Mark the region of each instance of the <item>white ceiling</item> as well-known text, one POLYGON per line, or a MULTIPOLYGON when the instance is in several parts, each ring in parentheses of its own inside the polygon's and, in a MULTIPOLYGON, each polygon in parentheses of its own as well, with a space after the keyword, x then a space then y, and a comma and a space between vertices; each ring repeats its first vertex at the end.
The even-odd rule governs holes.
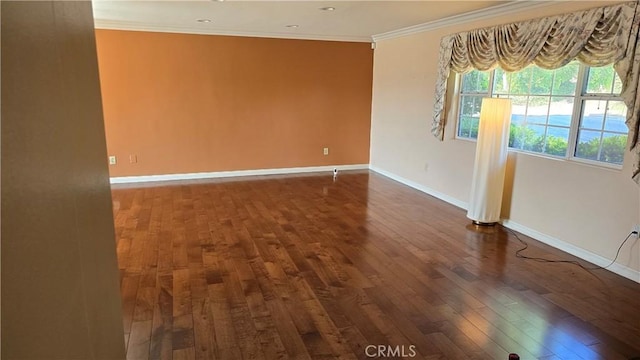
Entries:
POLYGON ((215 1, 205 0, 197 1, 93 0, 94 15, 97 28, 157 31, 287 38, 356 41, 371 41, 373 36, 421 24, 428 23, 490 8, 499 9, 514 5, 514 1, 315 1, 247 1, 237 0, 215 1), (320 7, 336 7, 335 11, 321 11, 320 7), (209 23, 198 22, 197 19, 211 19, 209 23), (296 24, 297 28, 285 27, 296 24))

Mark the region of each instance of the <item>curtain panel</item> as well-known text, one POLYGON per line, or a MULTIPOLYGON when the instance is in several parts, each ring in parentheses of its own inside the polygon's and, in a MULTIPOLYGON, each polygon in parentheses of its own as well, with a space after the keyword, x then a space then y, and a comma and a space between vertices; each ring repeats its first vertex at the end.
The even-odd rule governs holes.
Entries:
POLYGON ((629 128, 630 148, 634 153, 633 178, 640 185, 640 95, 639 83, 640 71, 640 5, 636 2, 625 3, 566 14, 485 28, 449 35, 442 38, 440 46, 438 76, 436 81, 435 102, 431 133, 442 141, 444 136, 447 82, 451 71, 461 74, 469 72, 475 69, 485 71, 500 67, 508 72, 518 71, 532 64, 547 69, 555 69, 563 66, 575 59, 589 66, 604 66, 612 63, 623 84, 621 95, 628 108, 626 124, 629 128))

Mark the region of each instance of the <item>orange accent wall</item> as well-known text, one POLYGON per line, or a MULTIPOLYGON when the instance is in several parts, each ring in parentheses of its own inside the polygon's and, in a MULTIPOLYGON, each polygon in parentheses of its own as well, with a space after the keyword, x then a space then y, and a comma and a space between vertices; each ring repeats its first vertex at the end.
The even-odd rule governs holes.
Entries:
POLYGON ((110 176, 155 175, 164 174, 354 164, 369 164, 373 53, 368 43, 333 42, 106 30, 96 30, 97 44, 108 153, 117 156, 118 164, 110 166, 110 176), (130 163, 129 155, 134 155, 138 162, 130 163), (329 155, 323 155, 323 147, 329 147, 329 155))

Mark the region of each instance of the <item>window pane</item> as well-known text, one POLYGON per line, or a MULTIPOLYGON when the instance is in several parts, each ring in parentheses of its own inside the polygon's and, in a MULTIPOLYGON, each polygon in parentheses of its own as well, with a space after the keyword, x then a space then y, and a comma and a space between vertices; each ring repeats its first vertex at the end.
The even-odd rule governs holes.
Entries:
POLYGON ((546 70, 533 65, 518 72, 510 73, 498 68, 491 72, 474 71, 463 76, 460 98, 460 116, 458 126, 458 137, 477 138, 481 101, 484 96, 507 97, 511 99, 512 109, 509 146, 516 149, 564 157, 569 156, 615 164, 621 164, 624 156, 628 130, 625 123, 627 109, 618 95, 623 86, 612 65, 589 68, 575 61, 561 68, 553 70, 546 70), (570 131, 579 121, 577 135, 570 131), (568 143, 575 144, 569 155, 568 143), (584 89, 578 89, 577 84, 584 82, 584 89), (577 109, 581 109, 579 113, 573 113, 577 109), (570 135, 578 137, 570 139, 570 135))
POLYGON ((549 111, 549 119, 548 121, 549 125, 553 125, 570 127, 571 123, 572 116, 574 104, 574 97, 559 97, 555 96, 551 97, 551 101, 549 111))
POLYGON ((545 148, 544 153, 551 155, 558 156, 566 156, 567 149, 569 136, 569 129, 562 127, 548 127, 547 132, 545 148))
POLYGON ((603 127, 604 115, 607 104, 607 100, 587 100, 583 102, 583 108, 582 119, 580 127, 590 129, 601 130, 603 127))
POLYGON ((555 95, 575 95, 579 68, 579 63, 573 62, 568 64, 561 68, 555 70, 555 74, 554 79, 552 93, 555 95))
POLYGON ((525 115, 527 106, 528 104, 528 96, 524 95, 526 96, 509 96, 510 101, 511 99, 512 109, 512 114, 518 113, 519 114, 525 115))
POLYGON ((614 73, 613 64, 608 66, 600 67, 590 67, 588 71, 587 93, 604 93, 608 94, 612 93, 614 77, 614 73))
POLYGON ((511 124, 520 125, 525 123, 528 98, 525 96, 514 96, 510 97, 512 105, 512 109, 511 124))
POLYGON ((511 127, 510 125, 509 147, 517 149, 522 149, 524 143, 527 130, 526 126, 516 123, 515 124, 512 119, 511 127))
POLYGON ((551 90, 554 71, 552 70, 547 70, 537 67, 533 67, 532 71, 531 88, 531 94, 542 95, 547 95, 551 94, 551 90))
POLYGON ((510 74, 506 72, 500 68, 496 68, 494 74, 493 90, 493 94, 508 94, 509 90, 510 74))
POLYGON ((479 117, 480 114, 482 98, 478 96, 462 96, 461 107, 461 114, 464 115, 474 117, 479 117))
POLYGON ((608 131, 626 133, 628 132, 628 128, 625 123, 626 119, 626 115, 627 109, 626 105, 621 101, 608 101, 608 106, 604 129, 608 131))
POLYGON ((513 94, 520 95, 524 94, 528 94, 530 89, 530 84, 532 71, 532 67, 528 67, 518 72, 511 73, 510 89, 510 93, 513 94))
POLYGON ((545 132, 545 126, 539 125, 528 125, 525 133, 523 147, 524 150, 535 152, 541 152, 543 151, 545 132))
POLYGON ((597 160, 598 156, 598 152, 600 145, 600 138, 601 132, 597 131, 584 130, 580 130, 577 143, 575 155, 577 157, 586 159, 597 160))
POLYGON ((462 93, 488 93, 489 87, 489 72, 482 72, 475 70, 471 72, 463 75, 462 80, 462 93))
POLYGON ((546 124, 548 111, 549 107, 549 97, 545 96, 531 96, 528 101, 527 116, 527 122, 530 123, 542 124, 546 124))
POLYGON ((458 128, 458 136, 462 137, 477 138, 478 124, 482 98, 478 96, 462 96, 460 108, 460 120, 458 128))
POLYGON ((477 135, 479 120, 476 118, 465 116, 461 116, 460 121, 458 132, 458 136, 468 138, 477 138, 477 135))
POLYGON ((627 134, 628 129, 624 123, 626 119, 626 107, 622 101, 592 100, 586 100, 584 104, 583 118, 581 122, 575 156, 582 158, 615 164, 622 164, 624 156, 627 139, 627 134))
POLYGON ((461 116, 458 124, 457 135, 459 137, 465 137, 465 138, 469 137, 469 122, 470 118, 462 116, 461 116))
POLYGON ((602 142, 602 146, 599 160, 609 163, 618 164, 622 164, 626 147, 627 141, 627 135, 604 133, 602 142))

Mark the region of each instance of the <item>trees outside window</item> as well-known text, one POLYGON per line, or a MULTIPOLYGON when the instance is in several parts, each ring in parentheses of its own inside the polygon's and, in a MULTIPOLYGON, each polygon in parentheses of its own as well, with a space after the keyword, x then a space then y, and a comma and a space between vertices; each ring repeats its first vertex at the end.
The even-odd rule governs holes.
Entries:
POLYGON ((512 102, 512 113, 509 146, 514 149, 557 157, 569 158, 618 166, 622 164, 627 141, 626 107, 619 96, 622 85, 612 66, 598 67, 587 67, 576 62, 572 62, 559 69, 546 70, 533 65, 518 72, 508 73, 499 68, 488 72, 473 71, 462 76, 461 80, 457 138, 477 139, 480 109, 482 97, 509 97, 512 102))

